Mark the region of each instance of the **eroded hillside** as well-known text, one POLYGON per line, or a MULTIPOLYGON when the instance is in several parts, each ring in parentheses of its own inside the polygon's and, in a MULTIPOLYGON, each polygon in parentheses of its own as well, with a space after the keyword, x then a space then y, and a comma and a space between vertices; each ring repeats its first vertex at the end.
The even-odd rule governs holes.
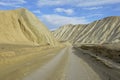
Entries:
POLYGON ((57 40, 58 39, 60 41, 69 41, 74 44, 80 45, 81 44, 90 44, 105 43, 118 42, 120 39, 120 17, 116 16, 112 16, 110 17, 109 17, 99 20, 93 22, 89 24, 83 24, 73 25, 71 24, 60 27, 59 29, 53 32, 53 33, 57 40))
POLYGON ((37 45, 35 44, 40 45, 55 45, 56 43, 56 42, 54 38, 44 24, 41 22, 39 20, 36 16, 26 9, 17 9, 17 10, 1 11, 0 12, 0 43, 5 44, 24 44, 37 45))

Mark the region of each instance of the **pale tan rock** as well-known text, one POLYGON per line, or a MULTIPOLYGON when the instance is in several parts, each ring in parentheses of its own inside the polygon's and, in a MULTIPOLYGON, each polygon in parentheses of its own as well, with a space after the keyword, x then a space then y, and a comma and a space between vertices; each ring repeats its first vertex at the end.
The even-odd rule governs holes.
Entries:
POLYGON ((37 45, 52 45, 54 46, 57 42, 54 38, 50 31, 48 30, 44 24, 40 21, 39 20, 36 16, 26 9, 19 9, 15 10, 1 11, 0 12, 0 45, 1 43, 4 44, 2 43, 9 44, 22 44, 37 45))
POLYGON ((69 41, 74 44, 78 45, 83 44, 95 44, 110 43, 116 41, 118 42, 120 39, 120 17, 118 16, 112 16, 110 17, 109 17, 99 20, 93 22, 89 24, 85 24, 71 25, 73 24, 66 25, 61 27, 55 31, 53 33, 57 40, 62 41, 69 41))

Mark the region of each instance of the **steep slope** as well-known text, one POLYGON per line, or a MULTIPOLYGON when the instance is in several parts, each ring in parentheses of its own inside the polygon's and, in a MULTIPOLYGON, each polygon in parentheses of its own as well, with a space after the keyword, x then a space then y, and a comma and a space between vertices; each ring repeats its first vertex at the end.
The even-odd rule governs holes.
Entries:
POLYGON ((40 22, 38 18, 33 14, 26 9, 18 9, 16 10, 0 11, 0 43, 4 43, 8 44, 6 43, 13 44, 27 44, 34 45, 32 44, 37 45, 35 44, 40 45, 46 45, 44 44, 55 45, 56 43, 56 42, 53 36, 52 35, 42 22, 40 22))
POLYGON ((86 43, 84 44, 91 43, 89 44, 105 43, 118 42, 120 39, 120 17, 116 16, 110 16, 112 17, 103 18, 105 19, 98 20, 89 24, 85 24, 73 25, 71 24, 60 27, 59 29, 53 32, 53 33, 57 40, 58 39, 60 41, 71 41, 69 42, 79 45, 79 44, 83 44, 86 43))

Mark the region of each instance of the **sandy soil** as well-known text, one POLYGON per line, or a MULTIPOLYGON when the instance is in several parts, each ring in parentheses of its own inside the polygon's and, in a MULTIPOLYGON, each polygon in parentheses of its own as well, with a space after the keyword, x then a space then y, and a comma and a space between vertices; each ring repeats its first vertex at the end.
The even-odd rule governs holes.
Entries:
MULTIPOLYGON (((9 51, 7 50, 17 53, 18 50, 17 59, 14 59, 14 56, 12 63, 2 63, 2 66, 0 66, 0 80, 119 80, 120 78, 120 70, 113 68, 111 68, 105 65, 100 61, 88 54, 85 54, 85 52, 79 49, 74 48, 71 46, 63 48, 54 48, 44 47, 42 50, 40 47, 26 46, 22 47, 18 46, 14 47, 14 49, 9 47, 8 49, 8 45, 6 48, 5 46, 3 51, 9 51), (20 53, 19 51, 20 49, 20 53)), ((8 60, 13 59, 7 57, 8 60)))
POLYGON ((27 75, 36 69, 39 68, 46 63, 56 55, 57 55, 57 54, 60 50, 62 48, 52 48, 49 46, 41 46, 43 47, 36 46, 20 45, 7 45, 7 44, 5 45, 1 44, 0 47, 0 80, 21 80, 22 78, 23 77, 27 75))
MULTIPOLYGON (((41 80, 56 80, 56 78, 55 79, 53 74, 57 74, 57 73, 53 73, 56 72, 56 70, 59 68, 60 69, 61 67, 59 67, 60 66, 59 64, 61 64, 61 62, 64 57, 66 53, 65 52, 67 48, 63 49, 58 55, 55 56, 51 61, 48 62, 48 63, 43 66, 40 69, 36 70, 36 71, 22 80, 38 80, 38 79, 41 79, 41 80), (50 78, 52 78, 50 79, 50 78), (58 65, 59 65, 59 66, 58 65), (51 77, 52 76, 52 77, 51 77)), ((63 62, 64 63, 64 62, 63 62)), ((60 75, 59 76, 60 76, 60 75)))
POLYGON ((92 80, 96 79, 97 80, 101 80, 99 76, 84 60, 75 54, 72 48, 73 47, 70 47, 63 49, 61 52, 50 61, 42 67, 34 72, 35 73, 31 73, 31 75, 25 77, 23 80, 92 80), (62 64, 64 65, 61 65, 62 64))

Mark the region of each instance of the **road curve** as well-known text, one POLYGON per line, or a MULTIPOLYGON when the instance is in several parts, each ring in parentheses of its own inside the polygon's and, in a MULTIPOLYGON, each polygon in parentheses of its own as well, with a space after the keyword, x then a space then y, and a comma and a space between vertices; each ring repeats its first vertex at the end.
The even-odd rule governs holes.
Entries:
POLYGON ((50 61, 42 67, 39 69, 35 71, 29 75, 22 79, 25 80, 101 80, 99 76, 85 61, 76 55, 75 55, 73 51, 72 53, 72 47, 68 47, 66 48, 65 48, 58 53, 58 55, 57 55, 50 61), (61 74, 60 72, 61 70, 61 74))

